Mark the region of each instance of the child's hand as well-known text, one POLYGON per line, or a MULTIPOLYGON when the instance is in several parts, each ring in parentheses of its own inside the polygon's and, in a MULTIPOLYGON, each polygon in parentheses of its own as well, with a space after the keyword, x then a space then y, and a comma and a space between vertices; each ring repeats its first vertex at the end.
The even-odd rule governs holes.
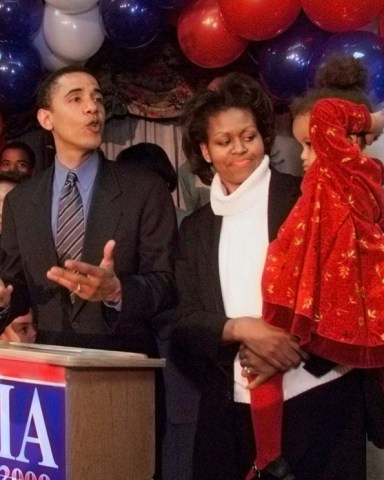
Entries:
POLYGON ((249 389, 253 389, 258 387, 265 382, 274 376, 275 372, 270 371, 269 373, 264 372, 263 374, 258 374, 253 376, 253 380, 248 383, 247 387, 249 389))
POLYGON ((259 357, 253 352, 244 345, 243 344, 240 346, 239 353, 240 363, 242 367, 242 376, 251 379, 251 380, 246 388, 252 389, 257 387, 277 373, 279 370, 271 365, 266 361, 259 357))

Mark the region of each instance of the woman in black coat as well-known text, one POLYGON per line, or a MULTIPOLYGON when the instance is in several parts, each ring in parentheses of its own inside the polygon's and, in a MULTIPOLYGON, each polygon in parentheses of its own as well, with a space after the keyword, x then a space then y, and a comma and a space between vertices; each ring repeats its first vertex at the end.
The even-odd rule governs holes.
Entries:
POLYGON ((269 155, 274 138, 274 120, 271 102, 259 84, 250 77, 239 74, 230 74, 221 81, 216 90, 208 90, 198 94, 187 104, 183 118, 183 147, 193 172, 211 186, 211 202, 185 219, 181 223, 176 269, 176 277, 180 300, 177 321, 173 335, 176 359, 179 365, 199 386, 201 396, 193 456, 193 480, 244 480, 251 469, 256 454, 252 426, 246 376, 283 370, 285 391, 282 452, 290 467, 284 463, 271 466, 267 471, 255 472, 255 478, 269 479, 278 478, 302 480, 363 480, 365 476, 365 434, 363 393, 360 374, 347 368, 320 364, 314 359, 307 359, 299 347, 296 339, 283 330, 265 324, 261 317, 262 300, 260 283, 267 247, 300 194, 300 179, 276 171, 270 163, 269 155))

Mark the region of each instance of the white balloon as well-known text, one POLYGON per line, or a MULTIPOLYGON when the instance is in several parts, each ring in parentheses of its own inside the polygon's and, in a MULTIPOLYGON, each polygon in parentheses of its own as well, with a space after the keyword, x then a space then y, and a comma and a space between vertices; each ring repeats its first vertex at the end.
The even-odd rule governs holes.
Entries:
POLYGON ((69 13, 80 13, 88 10, 92 8, 97 4, 97 0, 46 0, 46 4, 48 4, 64 12, 69 13))
POLYGON ((47 45, 53 53, 60 57, 71 61, 71 63, 85 61, 96 53, 102 45, 105 35, 98 6, 80 14, 68 14, 46 4, 44 9, 43 28, 44 37, 47 45))
MULTIPOLYGON (((63 67, 75 63, 70 60, 64 59, 54 54, 49 48, 46 43, 43 32, 43 27, 41 26, 38 31, 32 42, 35 47, 39 52, 42 58, 43 64, 46 69, 50 71, 55 71, 63 67)), ((81 65, 86 62, 74 62, 81 65)))

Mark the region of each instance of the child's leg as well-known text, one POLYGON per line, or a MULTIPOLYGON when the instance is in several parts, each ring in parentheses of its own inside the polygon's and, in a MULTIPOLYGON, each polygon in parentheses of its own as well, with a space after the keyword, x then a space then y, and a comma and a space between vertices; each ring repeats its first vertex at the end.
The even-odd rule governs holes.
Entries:
MULTIPOLYGON (((251 390, 251 409, 257 454, 255 462, 255 466, 258 470, 262 470, 273 461, 280 457, 281 453, 282 422, 283 404, 283 398, 282 383, 283 373, 278 371, 274 376, 264 383, 256 388, 251 390)), ((250 474, 254 475, 254 472, 250 472, 250 474)), ((247 478, 254 478, 251 476, 247 478)))

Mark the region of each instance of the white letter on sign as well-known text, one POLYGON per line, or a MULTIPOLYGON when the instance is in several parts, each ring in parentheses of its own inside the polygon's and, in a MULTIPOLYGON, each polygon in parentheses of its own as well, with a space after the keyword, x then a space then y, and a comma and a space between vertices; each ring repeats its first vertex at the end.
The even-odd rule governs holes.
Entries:
POLYGON ((58 465, 55 463, 45 423, 41 405, 37 389, 34 390, 32 403, 29 414, 23 440, 20 453, 16 460, 23 462, 28 462, 24 452, 27 442, 35 443, 40 445, 42 456, 42 460, 39 464, 47 467, 58 468, 58 465), (27 436, 33 419, 34 421, 37 437, 27 436))
POLYGON ((14 459, 15 457, 11 455, 10 448, 10 391, 15 388, 13 386, 1 384, 0 387, 0 442, 1 446, 0 453, 0 457, 10 459, 14 459))

